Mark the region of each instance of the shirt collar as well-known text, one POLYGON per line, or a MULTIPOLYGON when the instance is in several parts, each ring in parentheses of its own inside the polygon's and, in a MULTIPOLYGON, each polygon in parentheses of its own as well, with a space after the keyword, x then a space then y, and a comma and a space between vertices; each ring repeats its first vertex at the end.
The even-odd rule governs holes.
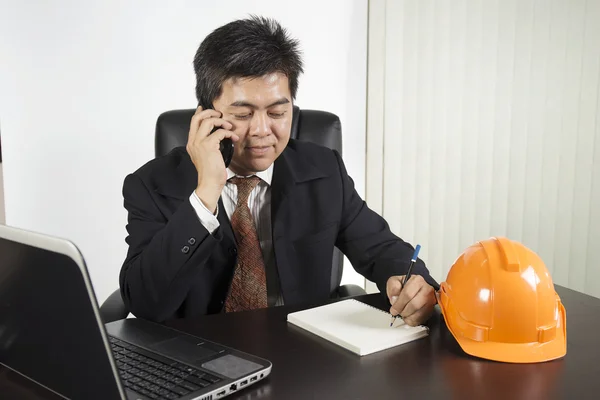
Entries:
MULTIPOLYGON (((271 184, 273 173, 273 167, 274 167, 273 163, 265 170, 252 175, 255 175, 270 186, 271 184)), ((237 175, 232 171, 228 168, 227 169, 227 180, 240 175, 237 175)), ((245 178, 245 176, 241 176, 239 177, 245 178)))

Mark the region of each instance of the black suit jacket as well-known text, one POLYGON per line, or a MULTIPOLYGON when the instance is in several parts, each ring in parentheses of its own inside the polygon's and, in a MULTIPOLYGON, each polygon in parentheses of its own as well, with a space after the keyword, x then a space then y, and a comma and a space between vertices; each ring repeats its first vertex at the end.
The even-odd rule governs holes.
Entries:
MULTIPOLYGON (((167 155, 151 161, 125 178, 123 190, 124 205, 128 212, 128 253, 120 274, 120 285, 123 299, 131 312, 138 317, 161 322, 171 318, 222 312, 236 260, 236 244, 229 220, 220 201, 218 217, 221 226, 211 235, 200 222, 188 199, 197 185, 197 173, 185 148, 176 148, 167 155)), ((322 301, 329 299, 333 249, 336 245, 348 258, 359 273, 376 283, 383 294, 389 276, 405 274, 414 247, 392 234, 385 220, 370 209, 357 193, 340 156, 336 151, 309 143, 292 140, 275 162, 271 187, 273 248, 285 304, 322 301)), ((438 286, 420 259, 413 269, 414 273, 422 275, 434 288, 438 286)))

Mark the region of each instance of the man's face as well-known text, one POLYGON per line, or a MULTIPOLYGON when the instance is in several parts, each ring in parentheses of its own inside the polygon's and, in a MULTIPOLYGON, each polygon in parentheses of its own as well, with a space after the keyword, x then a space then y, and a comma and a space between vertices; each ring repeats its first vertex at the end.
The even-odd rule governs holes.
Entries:
POLYGON ((290 137, 293 109, 288 79, 285 75, 277 72, 260 77, 252 78, 231 78, 223 83, 222 94, 213 103, 215 109, 223 113, 223 118, 232 123, 234 127, 233 131, 241 138, 234 146, 234 154, 229 168, 237 174, 248 175, 265 170, 270 166, 286 147, 290 137))

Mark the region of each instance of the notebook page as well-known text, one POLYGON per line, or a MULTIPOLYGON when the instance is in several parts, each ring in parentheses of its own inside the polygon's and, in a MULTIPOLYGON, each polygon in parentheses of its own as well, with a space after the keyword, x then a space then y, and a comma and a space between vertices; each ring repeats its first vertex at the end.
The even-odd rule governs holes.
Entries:
POLYGON ((396 320, 393 327, 389 327, 392 318, 390 314, 353 299, 349 299, 330 304, 289 314, 287 318, 289 322, 326 339, 360 355, 364 355, 383 350, 421 338, 428 335, 428 328, 424 326, 412 327, 406 324, 400 319, 396 320))

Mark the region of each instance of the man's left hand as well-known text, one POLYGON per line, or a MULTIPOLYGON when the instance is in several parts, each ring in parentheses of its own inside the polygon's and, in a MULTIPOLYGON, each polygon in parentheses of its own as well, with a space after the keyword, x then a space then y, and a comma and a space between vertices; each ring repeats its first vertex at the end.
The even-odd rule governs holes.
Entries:
POLYGON ((434 288, 427 283, 421 275, 412 275, 406 283, 404 288, 402 288, 402 281, 405 276, 393 276, 388 279, 386 287, 387 295, 391 305, 390 312, 393 316, 400 314, 406 324, 413 326, 420 325, 429 319, 432 314, 437 301, 436 298, 434 288))

